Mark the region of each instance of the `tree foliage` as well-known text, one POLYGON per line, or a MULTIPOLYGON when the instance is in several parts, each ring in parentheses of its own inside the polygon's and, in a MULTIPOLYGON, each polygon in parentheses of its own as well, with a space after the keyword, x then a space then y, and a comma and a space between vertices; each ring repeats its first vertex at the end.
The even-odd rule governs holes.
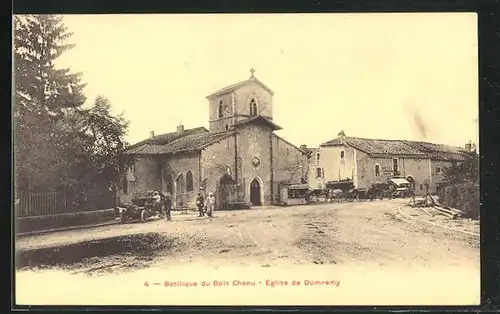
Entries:
POLYGON ((128 124, 122 116, 112 116, 109 101, 100 95, 88 110, 83 108, 86 98, 83 92, 85 85, 81 81, 82 77, 81 73, 72 73, 70 69, 58 69, 55 64, 56 59, 74 46, 66 42, 71 36, 63 22, 63 18, 55 15, 23 15, 14 17, 14 83, 15 87, 14 100, 14 136, 15 146, 14 157, 17 188, 23 190, 54 190, 63 186, 83 189, 93 185, 97 182, 105 182, 102 187, 114 181, 118 171, 118 157, 126 146, 124 138, 128 124))
POLYGON ((50 15, 24 15, 14 17, 14 82, 15 88, 14 99, 15 163, 17 178, 17 184, 22 187, 33 186, 47 187, 60 185, 65 173, 70 166, 65 159, 61 159, 59 154, 62 134, 59 129, 65 109, 81 107, 85 100, 83 93, 84 84, 80 83, 81 74, 73 74, 67 69, 57 69, 54 64, 55 59, 72 47, 65 42, 71 35, 62 23, 62 17, 50 15))
MULTIPOLYGON (((98 96, 90 109, 78 110, 67 116, 66 121, 67 130, 65 133, 68 137, 72 136, 76 142, 76 145, 70 149, 76 149, 75 153, 83 152, 85 157, 79 168, 79 173, 86 176, 79 178, 81 182, 86 182, 91 185, 100 185, 98 183, 106 185, 113 183, 123 170, 124 163, 121 162, 121 158, 127 146, 125 138, 129 122, 121 115, 114 116, 111 112, 111 105, 108 100, 102 96, 98 96)), ((72 142, 69 137, 66 142, 72 142)))
POLYGON ((480 172, 479 171, 479 154, 475 151, 471 151, 466 153, 466 159, 462 162, 454 162, 451 166, 443 168, 445 180, 451 183, 472 183, 476 184, 479 183, 480 172))

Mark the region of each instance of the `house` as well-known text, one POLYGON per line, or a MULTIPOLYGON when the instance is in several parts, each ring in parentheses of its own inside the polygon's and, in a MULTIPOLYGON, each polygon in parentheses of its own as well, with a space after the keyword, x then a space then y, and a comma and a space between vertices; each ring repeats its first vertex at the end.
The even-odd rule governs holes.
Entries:
POLYGON ((323 189, 326 187, 326 183, 324 179, 324 169, 320 165, 320 157, 319 148, 307 148, 305 144, 300 147, 308 153, 308 160, 307 183, 311 189, 323 189))
POLYGON ((208 96, 209 129, 202 127, 186 129, 180 124, 175 132, 158 135, 151 132, 150 137, 131 146, 126 153, 133 160, 133 164, 122 178, 122 187, 118 194, 121 202, 129 202, 137 191, 160 190, 171 193, 175 207, 193 206, 198 191, 215 192, 217 208, 222 208, 241 203, 257 206, 276 203, 279 199, 280 185, 303 183, 307 178, 307 152, 274 133, 282 128, 273 121, 273 91, 256 78, 252 69, 250 78, 219 90, 208 96))
POLYGON ((383 182, 390 178, 398 177, 405 179, 413 184, 417 195, 424 195, 430 192, 434 193, 444 182, 443 169, 455 162, 460 162, 467 158, 467 150, 463 148, 417 141, 373 139, 350 137, 341 134, 336 138, 322 144, 314 152, 309 161, 310 172, 316 175, 316 181, 325 182, 338 181, 350 179, 356 188, 367 188, 376 182, 383 182))

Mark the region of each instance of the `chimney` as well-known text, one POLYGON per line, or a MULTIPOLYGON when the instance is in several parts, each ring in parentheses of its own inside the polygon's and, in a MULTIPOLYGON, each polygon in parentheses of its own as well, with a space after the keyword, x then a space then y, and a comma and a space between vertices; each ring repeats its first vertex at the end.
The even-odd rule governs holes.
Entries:
POLYGON ((181 124, 177 126, 177 133, 183 133, 184 131, 184 126, 181 124))
POLYGON ((469 142, 465 144, 465 148, 467 151, 471 151, 472 149, 472 143, 470 140, 469 142))
POLYGON ((304 144, 302 144, 301 146, 300 144, 300 149, 304 150, 308 147, 304 144))
POLYGON ((153 139, 154 137, 154 131, 150 131, 150 138, 153 139))

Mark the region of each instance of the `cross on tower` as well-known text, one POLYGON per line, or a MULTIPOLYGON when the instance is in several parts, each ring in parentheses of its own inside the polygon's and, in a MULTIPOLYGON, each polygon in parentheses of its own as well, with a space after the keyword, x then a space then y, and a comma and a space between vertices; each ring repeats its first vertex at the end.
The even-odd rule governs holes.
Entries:
POLYGON ((251 75, 251 77, 254 77, 255 70, 252 68, 250 69, 251 75))

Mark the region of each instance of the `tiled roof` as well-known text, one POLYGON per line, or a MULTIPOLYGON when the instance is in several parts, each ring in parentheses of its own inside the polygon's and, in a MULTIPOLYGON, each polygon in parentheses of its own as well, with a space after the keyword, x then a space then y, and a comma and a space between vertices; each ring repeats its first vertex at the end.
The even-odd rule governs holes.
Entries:
POLYGON ((215 96, 224 94, 235 90, 247 84, 254 82, 260 85, 272 95, 275 93, 268 87, 255 77, 250 77, 252 78, 230 85, 220 89, 208 96, 206 98, 210 98, 215 96))
POLYGON ((209 145, 231 136, 235 133, 230 131, 226 131, 224 132, 211 132, 195 134, 185 137, 183 137, 167 145, 168 149, 168 153, 175 153, 187 151, 199 150, 209 145))
POLYGON ((196 127, 198 128, 186 129, 182 133, 174 132, 166 133, 154 136, 153 138, 149 138, 141 141, 129 147, 129 150, 142 146, 145 144, 153 144, 162 145, 173 141, 181 137, 193 134, 208 132, 208 130, 204 127, 196 127))
POLYGON ((171 142, 162 145, 160 144, 146 144, 129 150, 127 153, 131 155, 151 155, 172 154, 200 150, 209 145, 219 141, 232 135, 235 132, 210 132, 200 132, 178 138, 171 142))
POLYGON ((259 115, 241 120, 235 123, 234 126, 242 125, 247 124, 254 122, 259 122, 267 124, 274 130, 281 130, 282 128, 276 124, 271 120, 263 116, 259 115))
POLYGON ((425 142, 415 141, 402 141, 408 145, 414 147, 427 154, 431 159, 455 161, 462 161, 467 157, 465 149, 458 147, 454 147, 446 145, 441 144, 437 144, 425 142))
POLYGON ((465 157, 465 150, 458 147, 453 147, 445 145, 417 141, 395 140, 367 139, 365 138, 345 137, 344 139, 338 138, 331 140, 320 145, 323 146, 332 146, 347 145, 364 152, 374 157, 381 157, 389 155, 394 156, 405 156, 419 158, 427 158, 441 160, 463 160, 465 157))

